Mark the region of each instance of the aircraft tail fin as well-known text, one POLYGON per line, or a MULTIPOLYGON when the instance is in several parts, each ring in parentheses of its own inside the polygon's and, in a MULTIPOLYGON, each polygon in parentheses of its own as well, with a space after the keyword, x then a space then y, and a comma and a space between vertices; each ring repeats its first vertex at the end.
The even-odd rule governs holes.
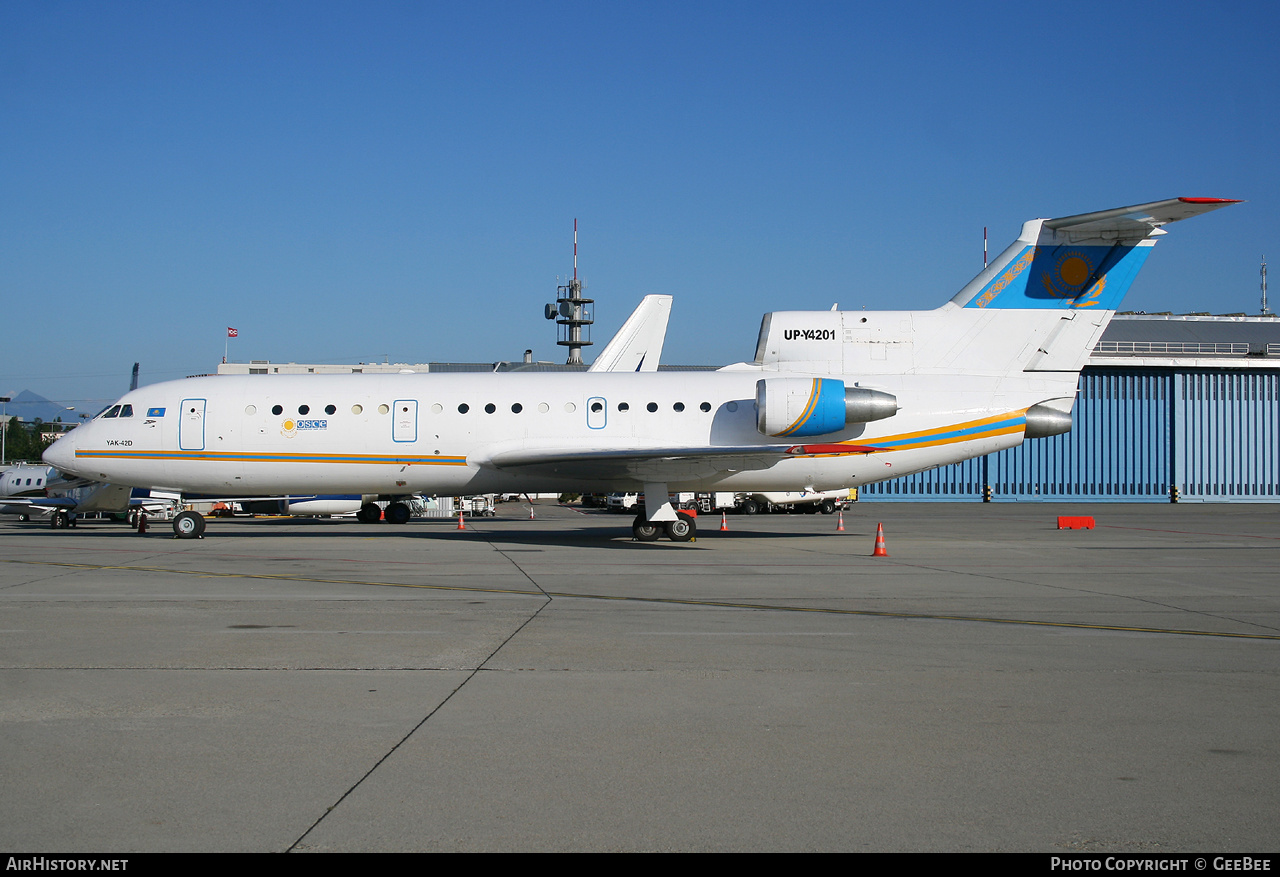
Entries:
POLYGON ((663 346, 672 304, 672 295, 647 295, 589 368, 590 372, 624 371, 633 372, 651 372, 657 370, 663 346))
POLYGON ((1018 239, 951 300, 956 305, 967 308, 1026 309, 1091 309, 1101 311, 1116 310, 1159 235, 1165 234, 1162 226, 1239 202, 1226 199, 1196 198, 1178 198, 1054 219, 1042 219, 1026 222, 1018 239))
POLYGON ((797 311, 765 314, 754 361, 766 369, 810 374, 885 375, 915 373, 1011 375, 1027 372, 1079 373, 1166 224, 1239 202, 1223 199, 1177 198, 1055 219, 1035 219, 1024 224, 1021 234, 1002 254, 942 307, 931 311, 797 311))

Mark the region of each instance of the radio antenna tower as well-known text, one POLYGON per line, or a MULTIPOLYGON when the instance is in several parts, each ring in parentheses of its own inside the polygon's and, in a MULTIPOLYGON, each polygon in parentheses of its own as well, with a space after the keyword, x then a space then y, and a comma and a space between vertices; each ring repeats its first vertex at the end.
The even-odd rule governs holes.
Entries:
POLYGON ((548 320, 555 319, 558 325, 558 345, 569 347, 568 365, 583 365, 581 353, 583 347, 591 345, 590 327, 593 323, 592 307, 594 300, 581 296, 585 285, 578 279, 577 262, 577 218, 574 222, 574 245, 573 276, 569 284, 557 286, 558 297, 555 305, 548 304, 545 309, 545 315, 548 320))
POLYGON ((1260 271, 1261 279, 1261 309, 1260 313, 1263 315, 1271 315, 1271 311, 1268 306, 1267 297, 1267 265, 1264 254, 1262 258, 1260 271))

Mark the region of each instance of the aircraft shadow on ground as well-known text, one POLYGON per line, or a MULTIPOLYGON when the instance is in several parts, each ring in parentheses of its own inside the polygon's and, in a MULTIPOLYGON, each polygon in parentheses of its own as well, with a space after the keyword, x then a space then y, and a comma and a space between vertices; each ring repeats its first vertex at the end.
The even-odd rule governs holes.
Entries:
MULTIPOLYGON (((874 531, 848 527, 845 533, 836 535, 834 526, 815 531, 733 529, 720 532, 718 520, 707 519, 696 540, 689 543, 674 543, 664 537, 652 543, 637 542, 630 535, 630 518, 618 520, 614 526, 568 524, 552 530, 535 521, 529 530, 516 529, 522 522, 516 519, 487 518, 467 523, 466 530, 456 530, 456 522, 415 521, 405 525, 374 524, 366 525, 342 521, 317 520, 304 522, 284 518, 270 521, 222 521, 211 518, 204 540, 235 539, 329 539, 340 538, 418 540, 430 543, 461 540, 536 546, 655 549, 683 549, 705 547, 710 541, 797 539, 841 535, 857 538, 874 538, 874 531)), ((168 522, 158 520, 142 537, 122 522, 89 521, 67 530, 57 530, 36 522, 18 524, 9 531, 30 535, 45 535, 58 539, 72 538, 76 535, 109 535, 140 540, 175 540, 168 522)))

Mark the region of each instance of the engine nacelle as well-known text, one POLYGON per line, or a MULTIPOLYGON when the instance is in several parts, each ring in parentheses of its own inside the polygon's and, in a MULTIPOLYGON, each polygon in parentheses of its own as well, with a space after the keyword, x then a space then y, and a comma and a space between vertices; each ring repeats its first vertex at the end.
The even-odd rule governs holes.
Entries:
POLYGON ((757 428, 762 434, 775 437, 812 436, 829 434, 841 431, 849 424, 870 422, 892 416, 898 409, 896 398, 888 393, 862 388, 846 388, 843 380, 827 378, 779 378, 763 379, 757 382, 757 428))

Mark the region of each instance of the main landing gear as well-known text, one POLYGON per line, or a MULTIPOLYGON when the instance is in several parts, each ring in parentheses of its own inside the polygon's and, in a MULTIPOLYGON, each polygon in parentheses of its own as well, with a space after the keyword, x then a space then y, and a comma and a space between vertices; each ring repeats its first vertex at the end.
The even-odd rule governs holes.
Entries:
POLYGON ((665 483, 645 483, 642 509, 633 522, 633 535, 637 542, 654 542, 663 535, 675 542, 690 542, 696 537, 696 517, 684 512, 677 512, 672 508, 665 483))
POLYGON ((389 504, 384 511, 380 506, 373 502, 365 503, 356 514, 357 520, 363 523, 377 523, 385 519, 386 522, 394 524, 404 524, 410 521, 413 511, 407 503, 397 501, 389 504))
POLYGON ((637 515, 632 525, 634 539, 641 542, 650 542, 655 541, 665 534, 672 542, 690 542, 696 537, 696 518, 683 512, 678 512, 676 521, 654 522, 648 521, 643 513, 637 515))

